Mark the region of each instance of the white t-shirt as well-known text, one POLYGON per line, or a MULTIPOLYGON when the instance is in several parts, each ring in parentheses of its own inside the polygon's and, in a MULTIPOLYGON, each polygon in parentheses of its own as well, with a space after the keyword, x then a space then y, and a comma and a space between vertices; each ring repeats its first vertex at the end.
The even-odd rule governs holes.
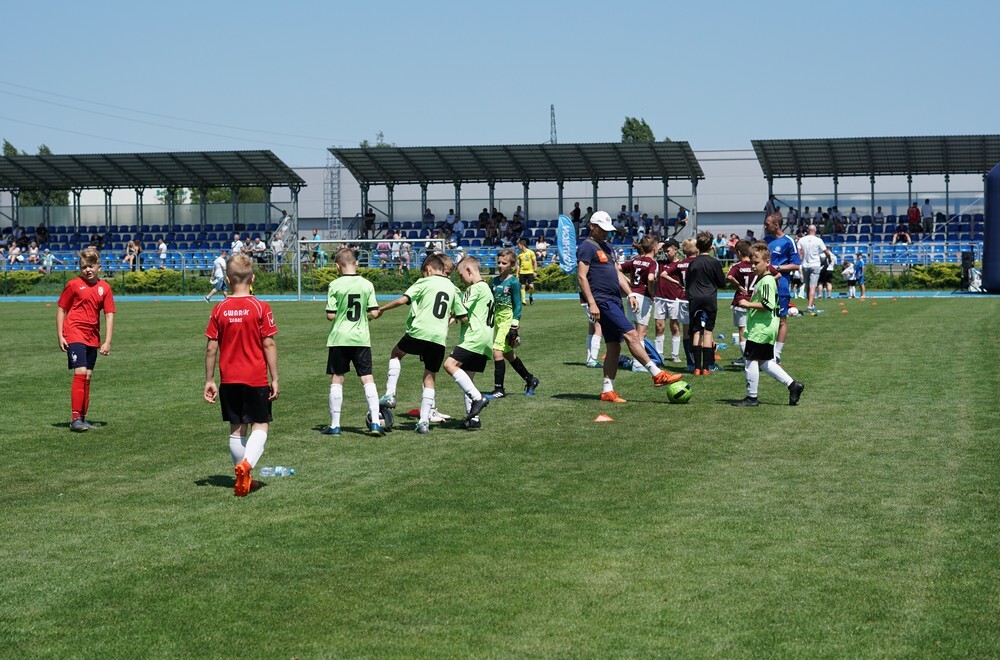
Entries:
POLYGON ((808 268, 820 268, 820 257, 827 249, 823 240, 814 234, 810 234, 801 238, 798 245, 801 254, 802 266, 808 268))
POLYGON ((921 218, 932 218, 933 214, 933 210, 931 204, 923 204, 921 211, 921 218))
POLYGON ((224 278, 226 270, 227 262, 225 258, 220 255, 213 263, 213 274, 211 280, 213 284, 224 278))
POLYGON ((231 254, 235 255, 236 254, 243 252, 244 246, 243 242, 239 239, 235 239, 231 245, 231 254))
POLYGON ((283 241, 279 238, 272 239, 272 249, 275 254, 282 254, 284 251, 284 245, 283 241))
POLYGON ((159 258, 162 260, 166 258, 167 254, 167 247, 166 243, 160 243, 158 246, 159 258))

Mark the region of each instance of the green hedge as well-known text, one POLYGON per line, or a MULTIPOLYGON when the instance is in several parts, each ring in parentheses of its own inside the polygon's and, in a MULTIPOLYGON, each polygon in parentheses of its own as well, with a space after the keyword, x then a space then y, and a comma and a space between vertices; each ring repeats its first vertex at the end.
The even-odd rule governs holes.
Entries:
MULTIPOLYGON (((211 290, 210 278, 199 271, 178 271, 166 269, 151 269, 140 272, 122 271, 106 271, 101 275, 111 283, 115 294, 201 295, 211 290)), ((869 265, 866 270, 866 285, 869 290, 917 289, 934 290, 953 290, 960 285, 961 265, 936 263, 892 270, 885 270, 869 265)), ((30 271, 3 271, 0 292, 5 295, 57 296, 69 280, 78 275, 75 271, 61 271, 47 275, 30 271)), ((419 277, 419 269, 405 271, 364 268, 358 272, 371 281, 378 293, 402 293, 419 277)), ((255 273, 254 292, 266 294, 287 294, 297 292, 297 281, 289 266, 276 273, 261 271, 255 273)), ((536 292, 571 293, 577 291, 576 274, 563 272, 558 265, 549 265, 540 269, 536 278, 536 292)), ((303 274, 303 291, 313 295, 325 292, 329 283, 338 277, 338 271, 330 266, 310 270, 303 274)), ((834 280, 834 287, 843 290, 846 286, 838 267, 834 280)))

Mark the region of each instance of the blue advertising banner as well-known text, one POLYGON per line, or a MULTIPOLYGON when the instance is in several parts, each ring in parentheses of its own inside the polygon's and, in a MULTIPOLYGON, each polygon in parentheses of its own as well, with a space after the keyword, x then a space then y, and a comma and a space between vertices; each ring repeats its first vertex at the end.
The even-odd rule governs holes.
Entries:
POLYGON ((576 256, 577 240, 576 229, 569 217, 565 215, 559 215, 557 234, 557 246, 560 266, 564 273, 570 273, 576 271, 576 256))

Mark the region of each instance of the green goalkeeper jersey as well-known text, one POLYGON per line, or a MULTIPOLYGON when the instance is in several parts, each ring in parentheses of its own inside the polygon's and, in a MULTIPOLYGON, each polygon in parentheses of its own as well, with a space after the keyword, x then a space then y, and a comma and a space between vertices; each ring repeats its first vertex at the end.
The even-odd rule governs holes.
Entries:
POLYGON ((495 314, 497 323, 513 320, 519 320, 522 312, 521 286, 516 276, 512 274, 504 278, 497 276, 492 279, 492 289, 495 302, 495 314))
POLYGON ((765 309, 748 308, 747 313, 747 340, 760 344, 775 344, 780 320, 778 316, 777 285, 775 278, 769 274, 765 274, 757 283, 750 301, 764 304, 765 309))
POLYGON ((458 346, 471 352, 490 356, 492 351, 495 304, 493 294, 489 285, 481 279, 467 288, 463 297, 463 303, 468 311, 469 318, 468 322, 462 325, 458 346))
POLYGON ((378 308, 374 288, 371 282, 356 274, 340 276, 329 284, 326 311, 336 313, 327 340, 327 346, 356 346, 370 347, 369 325, 367 312, 378 308))
POLYGON ((444 275, 433 275, 418 280, 403 294, 410 300, 410 312, 406 325, 406 333, 411 337, 446 346, 450 315, 453 314, 457 317, 466 316, 468 313, 454 284, 444 275))

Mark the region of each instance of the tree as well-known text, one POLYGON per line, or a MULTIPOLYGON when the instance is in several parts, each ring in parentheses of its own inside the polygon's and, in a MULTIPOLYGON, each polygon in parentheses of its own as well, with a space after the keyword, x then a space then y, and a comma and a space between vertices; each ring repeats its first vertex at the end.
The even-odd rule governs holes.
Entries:
POLYGON ((655 142, 655 138, 651 128, 644 119, 638 119, 626 116, 626 117, 621 129, 621 143, 630 143, 655 142))
POLYGON ((395 144, 384 142, 384 134, 380 129, 376 134, 376 141, 373 146, 366 138, 358 145, 362 148, 382 148, 395 147, 395 144))
POLYGON ((170 190, 164 189, 160 189, 156 191, 156 196, 160 203, 165 205, 169 203, 172 197, 175 205, 186 203, 187 200, 188 190, 185 188, 174 189, 172 196, 170 190))
MULTIPOLYGON (((44 194, 40 191, 24 191, 20 193, 19 204, 26 207, 31 206, 43 206, 44 194)), ((69 206, 69 192, 65 190, 49 191, 49 206, 69 206)), ((5 157, 14 156, 25 156, 29 155, 27 152, 18 150, 15 146, 5 139, 3 143, 3 154, 5 157)), ((43 144, 38 147, 38 155, 53 155, 51 150, 47 145, 43 144)))
MULTIPOLYGON (((206 189, 205 203, 231 203, 232 199, 231 189, 228 187, 212 187, 206 189)), ((264 192, 263 188, 257 187, 239 187, 239 201, 242 203, 264 203, 264 192)), ((195 187, 190 190, 190 200, 192 204, 201 204, 201 191, 195 187)))

